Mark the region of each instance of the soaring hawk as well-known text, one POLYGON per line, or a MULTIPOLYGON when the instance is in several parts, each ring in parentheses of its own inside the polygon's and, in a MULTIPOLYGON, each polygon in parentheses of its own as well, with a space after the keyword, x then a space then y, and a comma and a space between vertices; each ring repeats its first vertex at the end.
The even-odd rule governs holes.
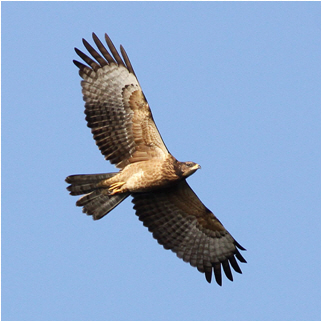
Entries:
POLYGON ((213 271, 218 285, 222 284, 221 266, 229 280, 233 280, 230 266, 237 272, 242 273, 236 258, 241 262, 246 262, 238 250, 245 250, 230 234, 208 208, 204 205, 186 182, 186 178, 201 167, 193 162, 180 162, 170 154, 161 137, 153 119, 152 114, 129 59, 122 45, 120 49, 123 59, 120 56, 109 37, 105 33, 105 39, 110 52, 106 48, 93 32, 93 39, 98 49, 94 49, 84 38, 83 43, 92 58, 75 48, 76 53, 87 65, 74 60, 75 65, 79 68, 79 74, 83 80, 81 82, 87 125, 91 131, 98 147, 107 160, 118 167, 120 172, 86 175, 70 175, 66 180, 71 195, 83 195, 75 204, 83 208, 83 212, 92 216, 94 220, 100 219, 131 194, 136 214, 161 245, 166 249, 170 249, 205 275, 207 282, 211 282, 213 271))

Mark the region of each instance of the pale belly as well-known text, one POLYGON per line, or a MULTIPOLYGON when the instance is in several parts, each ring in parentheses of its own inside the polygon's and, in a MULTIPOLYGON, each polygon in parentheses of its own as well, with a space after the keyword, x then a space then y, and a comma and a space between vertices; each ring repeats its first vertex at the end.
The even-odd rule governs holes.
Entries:
POLYGON ((126 182, 124 186, 128 191, 133 192, 141 192, 165 186, 171 182, 170 178, 166 177, 164 173, 159 170, 162 166, 163 162, 157 160, 153 162, 149 161, 149 167, 146 167, 143 163, 145 161, 132 164, 123 169, 122 174, 126 182))

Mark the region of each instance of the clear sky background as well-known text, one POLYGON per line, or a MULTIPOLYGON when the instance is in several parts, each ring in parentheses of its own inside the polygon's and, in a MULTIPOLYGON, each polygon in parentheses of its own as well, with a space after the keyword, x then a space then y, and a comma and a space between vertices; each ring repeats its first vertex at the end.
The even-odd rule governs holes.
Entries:
POLYGON ((130 2, 2 2, 2 320, 320 320, 320 246, 320 45, 320 2, 180 2, 146 3, 130 2), (238 242, 248 250, 242 253, 249 263, 240 265, 243 275, 234 274, 234 283, 224 278, 222 287, 207 283, 203 275, 157 243, 135 215, 130 198, 101 220, 95 222, 74 205, 78 198, 68 195, 64 179, 69 174, 110 172, 116 169, 105 161, 96 146, 86 125, 78 71, 71 61, 77 57, 73 48, 84 49, 81 41, 83 37, 90 41, 93 30, 101 39, 106 31, 117 47, 121 44, 125 47, 151 107, 157 125, 170 152, 180 161, 193 160, 203 167, 187 180, 200 198, 218 217, 238 242))

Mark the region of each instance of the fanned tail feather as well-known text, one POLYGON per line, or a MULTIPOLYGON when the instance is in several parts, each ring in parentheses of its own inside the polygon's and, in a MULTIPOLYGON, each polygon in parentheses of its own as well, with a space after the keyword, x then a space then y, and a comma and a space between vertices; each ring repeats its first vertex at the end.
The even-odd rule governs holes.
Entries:
POLYGON ((68 176, 65 180, 66 182, 72 184, 66 188, 69 190, 71 195, 80 195, 85 194, 91 192, 96 189, 97 189, 97 184, 103 180, 109 179, 110 178, 117 174, 116 172, 112 173, 95 174, 87 175, 82 174, 78 175, 74 175, 68 176))
POLYGON ((71 185, 66 188, 70 191, 70 195, 80 195, 84 194, 76 203, 77 206, 83 207, 83 212, 94 217, 92 218, 96 220, 100 219, 106 215, 127 197, 130 195, 127 193, 110 195, 108 189, 104 188, 98 187, 98 183, 104 180, 108 179, 117 174, 118 173, 107 173, 105 174, 81 175, 75 175, 69 176, 64 180, 71 185))

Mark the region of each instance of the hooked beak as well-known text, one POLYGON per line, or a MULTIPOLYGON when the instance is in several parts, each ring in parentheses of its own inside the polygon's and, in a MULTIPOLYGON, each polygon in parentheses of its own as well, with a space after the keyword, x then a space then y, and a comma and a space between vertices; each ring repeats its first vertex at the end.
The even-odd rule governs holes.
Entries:
POLYGON ((201 166, 198 164, 196 164, 190 169, 195 170, 201 169, 201 166))

